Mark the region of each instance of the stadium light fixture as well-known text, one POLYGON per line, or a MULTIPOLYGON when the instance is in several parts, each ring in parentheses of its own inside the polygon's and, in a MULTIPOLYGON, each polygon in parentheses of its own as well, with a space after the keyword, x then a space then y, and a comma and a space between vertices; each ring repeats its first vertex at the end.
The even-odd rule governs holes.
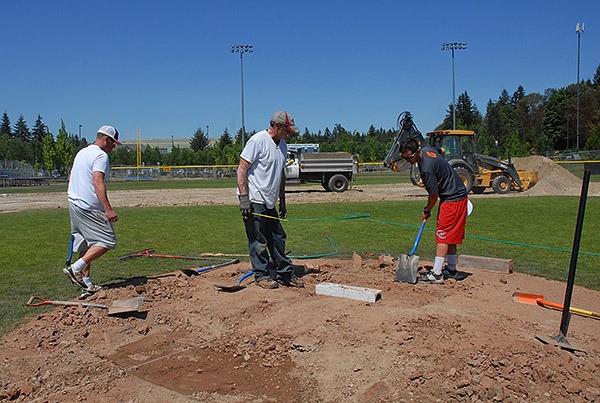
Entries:
POLYGON ((456 116, 455 95, 455 89, 454 66, 454 54, 455 50, 463 50, 467 48, 467 43, 463 42, 443 42, 442 45, 442 50, 451 50, 452 60, 452 111, 453 123, 452 128, 455 129, 456 127, 456 116))
POLYGON ((240 53, 241 79, 241 94, 242 128, 242 147, 246 146, 245 145, 245 132, 244 109, 244 85, 243 62, 243 53, 253 53, 253 45, 243 44, 245 45, 231 45, 231 53, 240 53))

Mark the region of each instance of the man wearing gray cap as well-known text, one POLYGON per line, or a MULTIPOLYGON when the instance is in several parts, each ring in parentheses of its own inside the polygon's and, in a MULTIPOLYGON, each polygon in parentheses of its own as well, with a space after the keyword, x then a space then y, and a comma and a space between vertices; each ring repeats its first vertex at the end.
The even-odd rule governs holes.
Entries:
POLYGON ((118 131, 113 126, 104 125, 98 129, 96 141, 77 153, 69 176, 68 193, 68 203, 70 215, 72 250, 79 252, 79 259, 62 270, 74 284, 79 285, 82 289, 82 294, 80 298, 84 298, 102 289, 91 281, 90 274, 91 263, 111 249, 116 249, 116 237, 113 225, 118 219, 117 214, 112 207, 108 198, 105 183, 107 173, 109 169, 109 161, 108 154, 120 143, 118 131))
POLYGON ((274 113, 270 121, 270 127, 255 134, 248 140, 241 154, 237 174, 237 190, 248 242, 250 260, 257 285, 269 289, 278 288, 279 284, 292 287, 304 287, 304 283, 295 276, 292 263, 285 253, 286 234, 279 219, 285 218, 287 214, 285 198, 285 169, 287 158, 287 147, 286 140, 289 135, 300 133, 291 116, 287 111, 279 111, 274 113), (279 214, 274 207, 279 200, 279 214))

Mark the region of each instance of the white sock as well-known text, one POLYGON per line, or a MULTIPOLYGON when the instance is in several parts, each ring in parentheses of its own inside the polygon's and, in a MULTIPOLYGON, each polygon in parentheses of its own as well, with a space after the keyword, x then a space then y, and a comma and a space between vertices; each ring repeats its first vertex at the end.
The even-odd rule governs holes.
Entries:
POLYGON ((448 270, 451 271, 456 271, 457 255, 455 254, 451 255, 447 255, 446 260, 447 260, 448 270))
POLYGON ((87 264, 84 260, 80 258, 74 263, 73 263, 71 267, 74 272, 80 272, 85 268, 87 264))
POLYGON ((85 285, 89 288, 90 288, 94 285, 93 284, 91 280, 91 277, 83 277, 82 279, 85 285))
POLYGON ((436 256, 434 261, 434 265, 432 271, 435 275, 439 275, 442 274, 443 265, 445 260, 445 258, 443 257, 436 256))

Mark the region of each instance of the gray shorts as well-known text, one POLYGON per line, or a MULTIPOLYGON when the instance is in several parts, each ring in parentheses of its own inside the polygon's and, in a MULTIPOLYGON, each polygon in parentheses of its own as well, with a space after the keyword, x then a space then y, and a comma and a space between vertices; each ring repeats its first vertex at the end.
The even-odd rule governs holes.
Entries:
POLYGON ((92 211, 83 209, 69 202, 69 208, 71 227, 71 233, 74 237, 73 252, 85 252, 92 246, 100 246, 109 249, 116 249, 116 236, 113 225, 107 218, 104 212, 100 211, 92 211))

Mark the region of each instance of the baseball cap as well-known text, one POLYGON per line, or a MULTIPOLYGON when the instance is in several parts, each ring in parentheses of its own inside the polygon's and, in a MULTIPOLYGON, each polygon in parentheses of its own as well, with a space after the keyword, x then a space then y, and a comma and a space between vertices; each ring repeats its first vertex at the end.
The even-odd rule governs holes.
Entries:
POLYGON ((278 123, 285 125, 288 130, 298 135, 299 130, 295 124, 294 120, 288 112, 284 111, 278 111, 273 114, 271 121, 278 123))
POLYGON ((112 126, 108 125, 104 125, 99 128, 97 132, 105 135, 109 137, 114 140, 117 144, 121 145, 122 144, 119 140, 119 134, 117 130, 117 129, 112 126))

